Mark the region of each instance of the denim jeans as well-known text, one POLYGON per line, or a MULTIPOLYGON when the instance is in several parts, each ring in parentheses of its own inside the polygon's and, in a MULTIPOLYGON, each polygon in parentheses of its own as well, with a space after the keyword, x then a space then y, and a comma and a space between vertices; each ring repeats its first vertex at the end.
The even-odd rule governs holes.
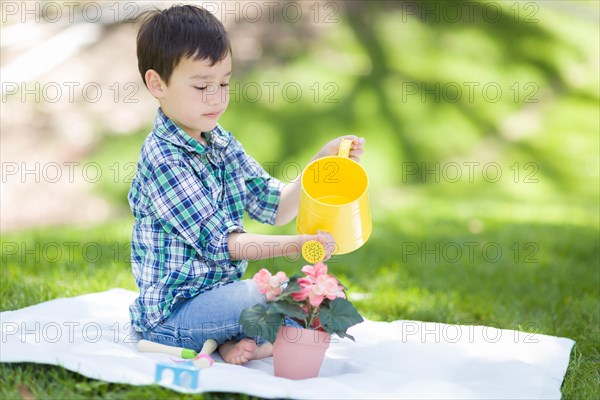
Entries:
MULTIPOLYGON (((207 339, 213 339, 220 345, 230 340, 238 341, 247 337, 239 323, 240 314, 246 308, 265 301, 265 296, 259 293, 257 285, 251 280, 243 280, 227 284, 202 293, 188 300, 181 301, 175 305, 169 317, 159 323, 153 330, 142 332, 143 339, 171 346, 188 348, 200 351, 203 344, 207 339)), ((285 325, 299 327, 295 321, 285 318, 285 325)), ((255 342, 260 345, 267 342, 263 337, 254 337, 255 342)))

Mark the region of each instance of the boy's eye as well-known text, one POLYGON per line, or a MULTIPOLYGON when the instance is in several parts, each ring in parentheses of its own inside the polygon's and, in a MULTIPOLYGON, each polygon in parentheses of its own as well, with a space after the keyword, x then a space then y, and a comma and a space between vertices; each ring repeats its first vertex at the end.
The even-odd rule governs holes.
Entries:
MULTIPOLYGON (((208 88, 208 84, 207 86, 192 86, 196 89, 202 91, 206 90, 208 88)), ((228 87, 229 85, 229 83, 224 83, 220 84, 220 87, 228 87)))

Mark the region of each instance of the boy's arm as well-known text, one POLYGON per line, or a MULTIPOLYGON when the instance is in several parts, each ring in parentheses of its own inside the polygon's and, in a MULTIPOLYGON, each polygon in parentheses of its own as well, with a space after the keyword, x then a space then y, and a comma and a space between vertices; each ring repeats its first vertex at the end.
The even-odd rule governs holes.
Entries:
MULTIPOLYGON (((300 175, 292 181, 284 186, 282 190, 274 225, 285 225, 292 221, 297 215, 301 190, 300 175)), ((316 158, 313 158, 312 162, 316 158)))
POLYGON ((259 260, 277 257, 288 256, 294 256, 301 252, 301 248, 304 243, 310 240, 316 240, 324 245, 326 255, 325 260, 329 258, 335 247, 335 243, 333 238, 329 233, 320 231, 315 235, 267 235, 247 233, 230 233, 228 237, 228 245, 229 255, 231 260, 259 260))
MULTIPOLYGON (((296 216, 298 211, 301 189, 301 176, 299 176, 291 182, 285 185, 282 190, 277 213, 274 225, 284 225, 292 221, 296 216)), ((349 157, 355 161, 360 162, 360 157, 363 153, 363 147, 365 143, 365 139, 352 135, 345 136, 336 138, 324 145, 322 149, 309 161, 309 164, 322 157, 337 155, 338 150, 342 139, 349 139, 353 141, 349 157)))

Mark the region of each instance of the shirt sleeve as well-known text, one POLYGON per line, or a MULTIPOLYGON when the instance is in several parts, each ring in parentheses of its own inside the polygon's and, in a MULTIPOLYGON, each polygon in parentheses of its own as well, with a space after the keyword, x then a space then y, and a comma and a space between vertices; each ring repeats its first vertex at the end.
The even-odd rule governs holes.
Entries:
POLYGON ((257 161, 245 152, 242 146, 238 143, 238 158, 245 178, 246 192, 246 199, 245 210, 251 218, 263 223, 274 225, 277 213, 283 187, 283 183, 268 174, 257 161))
POLYGON ((175 162, 171 164, 163 163, 154 168, 147 189, 151 210, 166 231, 181 238, 197 250, 200 255, 220 266, 227 265, 231 263, 227 242, 229 232, 243 232, 242 227, 231 221, 225 212, 214 204, 209 190, 196 175, 187 168, 175 162))

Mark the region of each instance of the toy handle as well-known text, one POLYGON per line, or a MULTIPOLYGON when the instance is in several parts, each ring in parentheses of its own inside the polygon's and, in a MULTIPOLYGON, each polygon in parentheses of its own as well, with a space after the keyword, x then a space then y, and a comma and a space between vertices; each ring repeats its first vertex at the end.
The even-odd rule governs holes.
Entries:
POLYGON ((349 157, 349 153, 353 142, 351 139, 342 139, 339 146, 338 155, 340 157, 348 158, 349 157))
POLYGON ((210 356, 217 348, 217 342, 212 339, 207 339, 204 343, 202 348, 198 356, 194 359, 194 363, 198 368, 202 369, 210 367, 214 364, 214 359, 210 356))
POLYGON ((148 352, 161 353, 183 358, 192 358, 196 356, 196 352, 192 350, 178 347, 170 346, 157 343, 142 339, 138 342, 137 347, 138 351, 143 352, 148 352))
POLYGON ((199 354, 203 354, 208 355, 212 354, 217 348, 217 342, 213 339, 209 339, 205 341, 203 346, 199 354))

